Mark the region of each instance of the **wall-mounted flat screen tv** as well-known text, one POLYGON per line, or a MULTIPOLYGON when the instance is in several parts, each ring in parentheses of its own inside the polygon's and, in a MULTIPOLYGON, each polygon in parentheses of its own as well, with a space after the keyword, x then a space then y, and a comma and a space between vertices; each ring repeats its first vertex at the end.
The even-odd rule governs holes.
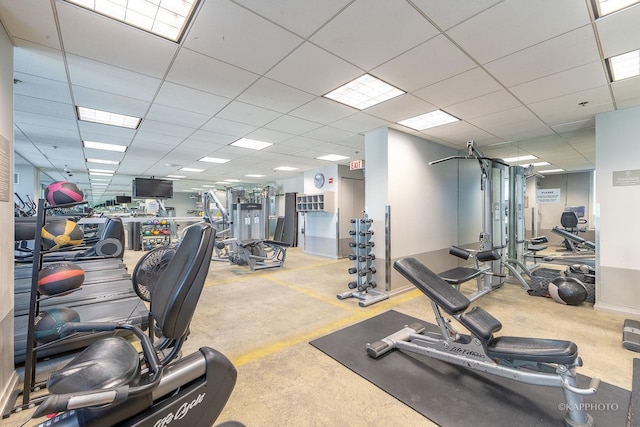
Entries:
POLYGON ((173 181, 169 180, 140 178, 134 178, 132 185, 132 198, 170 199, 173 198, 173 181))
POLYGON ((127 204, 132 202, 132 198, 131 196, 127 196, 121 195, 123 196, 116 195, 116 203, 119 204, 127 204))

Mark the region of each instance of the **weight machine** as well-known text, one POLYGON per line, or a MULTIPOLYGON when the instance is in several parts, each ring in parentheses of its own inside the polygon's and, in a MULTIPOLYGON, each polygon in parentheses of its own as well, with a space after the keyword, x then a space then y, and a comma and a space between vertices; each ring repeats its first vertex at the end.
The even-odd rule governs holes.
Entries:
POLYGON ((472 300, 477 299, 503 284, 504 277, 501 273, 504 255, 502 250, 506 247, 505 212, 504 178, 505 170, 510 166, 499 159, 487 157, 476 147, 474 141, 467 141, 467 156, 452 156, 429 162, 429 166, 452 160, 477 160, 481 171, 480 188, 483 194, 483 228, 479 235, 480 252, 491 251, 497 251, 501 254, 498 259, 487 259, 485 262, 487 274, 483 275, 482 280, 478 280, 478 287, 476 292, 468 297, 472 300))

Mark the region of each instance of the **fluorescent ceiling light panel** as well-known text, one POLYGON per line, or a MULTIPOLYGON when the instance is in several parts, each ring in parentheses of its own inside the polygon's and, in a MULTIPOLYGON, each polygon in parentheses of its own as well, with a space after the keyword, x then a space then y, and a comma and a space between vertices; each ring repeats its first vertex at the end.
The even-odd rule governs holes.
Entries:
POLYGON ((368 74, 364 74, 358 78, 340 87, 325 95, 325 97, 360 110, 362 110, 398 96, 404 94, 405 92, 378 79, 368 74))
POLYGON ((103 143, 91 141, 83 141, 83 146, 86 148, 96 149, 101 150, 121 152, 125 152, 127 150, 127 146, 114 144, 103 143))
POLYGON ((210 157, 204 157, 198 160, 202 162, 216 163, 221 164, 226 163, 230 161, 230 159, 226 159, 210 157))
POLYGON ((89 172, 89 175, 94 176, 113 176, 113 174, 111 173, 93 172, 89 172))
POLYGON ((536 160, 539 159, 535 156, 531 155, 521 155, 523 156, 518 156, 507 158, 505 158, 501 159, 505 162, 509 163, 516 162, 520 162, 532 160, 536 160))
POLYGON ((559 169, 554 169, 544 170, 538 171, 541 173, 546 173, 563 172, 564 170, 565 169, 557 168, 559 169))
POLYGON ((640 49, 617 56, 608 59, 612 76, 612 80, 613 82, 640 75, 640 49))
POLYGON ((291 171, 299 169, 296 167, 281 166, 279 167, 274 168, 274 170, 285 171, 291 171))
POLYGON ((617 11, 628 7, 634 4, 639 2, 640 0, 596 0, 596 4, 598 11, 598 17, 602 17, 617 11))
POLYGON ((167 175, 167 178, 182 179, 186 178, 186 176, 179 175, 175 175, 171 174, 172 175, 167 175))
POLYGON ((337 161, 342 160, 349 158, 350 157, 340 155, 332 154, 331 154, 315 158, 321 160, 333 161, 337 161))
POLYGON ((245 176, 245 177, 258 178, 264 177, 267 175, 259 174, 248 174, 246 175, 245 176))
POLYGON ((92 183, 98 181, 103 181, 110 182, 111 180, 112 179, 98 178, 90 178, 90 180, 92 183))
POLYGON ((546 166, 550 165, 550 163, 545 161, 541 162, 531 163, 531 166, 535 167, 546 166))
POLYGON ((190 172, 202 172, 205 170, 203 169, 191 168, 185 167, 180 169, 181 171, 190 172))
POLYGON ((102 124, 128 128, 131 129, 137 129, 140 124, 142 119, 137 117, 123 115, 115 113, 92 109, 84 107, 76 106, 77 116, 79 120, 92 122, 102 124))
POLYGON ((116 172, 112 170, 98 169, 94 169, 90 168, 89 171, 90 172, 100 172, 113 174, 116 172))
POLYGON ((197 0, 94 0, 65 0, 67 1, 119 21, 157 35, 175 42, 179 41, 193 13, 198 2, 197 0))
POLYGON ((246 138, 242 138, 230 144, 232 146, 251 149, 256 150, 261 150, 274 144, 270 143, 246 138))
POLYGON ((120 162, 118 161, 108 160, 91 158, 87 158, 86 161, 88 163, 104 164, 109 165, 119 165, 120 162))
POLYGON ((398 122, 397 123, 419 131, 438 126, 458 121, 461 120, 441 110, 438 110, 398 122))
POLYGON ((240 182, 240 180, 238 179, 226 179, 223 181, 228 182, 240 182))

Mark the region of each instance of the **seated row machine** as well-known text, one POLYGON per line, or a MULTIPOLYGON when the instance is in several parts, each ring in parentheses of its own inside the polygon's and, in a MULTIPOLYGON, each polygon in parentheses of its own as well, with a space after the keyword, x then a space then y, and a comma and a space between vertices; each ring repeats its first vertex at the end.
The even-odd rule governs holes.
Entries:
POLYGON ((242 266, 247 265, 251 271, 277 267, 281 267, 284 263, 286 256, 286 250, 290 245, 286 243, 272 240, 260 239, 252 239, 242 240, 231 238, 232 239, 219 240, 216 244, 216 256, 213 260, 222 260, 227 259, 232 264, 242 266))
POLYGON ((427 296, 431 301, 440 333, 424 333, 425 327, 418 323, 411 324, 379 341, 365 345, 367 353, 371 358, 377 358, 396 348, 464 367, 528 384, 562 388, 566 402, 565 424, 572 427, 593 426, 593 418, 586 412, 582 396, 596 393, 600 380, 594 378, 587 389, 578 388, 575 368, 582 365, 576 344, 569 341, 505 336, 493 337, 502 328, 501 323, 482 308, 477 306, 468 311, 470 300, 417 260, 410 257, 397 260, 393 267, 427 296), (443 318, 440 308, 469 330, 470 335, 460 333, 452 327, 450 321, 443 318))

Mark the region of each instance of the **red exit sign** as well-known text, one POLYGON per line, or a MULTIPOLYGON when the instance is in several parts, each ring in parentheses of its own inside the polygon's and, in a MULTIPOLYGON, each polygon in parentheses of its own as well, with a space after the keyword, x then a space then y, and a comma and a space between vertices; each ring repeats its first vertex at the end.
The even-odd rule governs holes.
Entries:
POLYGON ((350 170, 355 170, 362 169, 364 168, 364 164, 363 160, 355 160, 350 162, 350 170))

